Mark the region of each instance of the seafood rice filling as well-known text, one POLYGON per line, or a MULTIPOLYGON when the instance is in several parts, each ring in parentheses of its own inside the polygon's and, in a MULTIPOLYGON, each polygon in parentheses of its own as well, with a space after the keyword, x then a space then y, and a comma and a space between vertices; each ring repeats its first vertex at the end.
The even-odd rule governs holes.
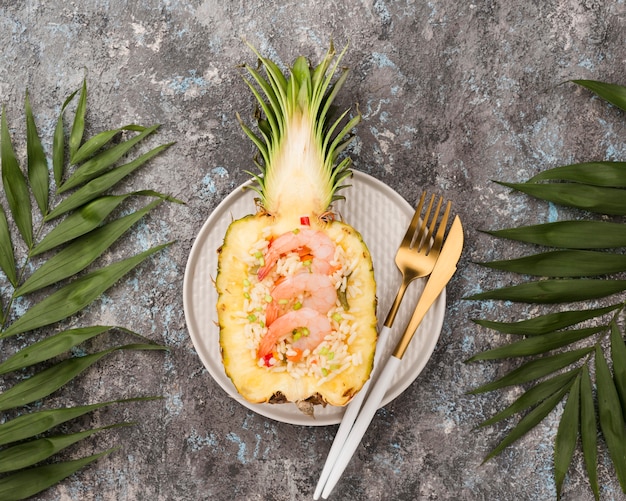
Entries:
POLYGON ((251 248, 248 264, 249 273, 244 282, 244 301, 245 335, 250 353, 260 367, 272 372, 286 372, 296 379, 305 376, 317 377, 320 383, 330 380, 348 368, 363 363, 359 352, 352 354, 349 347, 357 336, 358 328, 354 310, 350 310, 350 300, 360 293, 359 283, 350 278, 358 260, 350 261, 338 239, 334 241, 325 233, 305 227, 283 234, 270 241, 266 235, 251 248))

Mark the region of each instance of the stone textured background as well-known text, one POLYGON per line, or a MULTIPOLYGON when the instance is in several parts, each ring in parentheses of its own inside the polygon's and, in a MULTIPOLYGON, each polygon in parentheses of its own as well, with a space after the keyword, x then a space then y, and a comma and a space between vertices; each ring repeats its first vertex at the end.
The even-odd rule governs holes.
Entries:
MULTIPOLYGON (((503 255, 502 245, 476 230, 554 219, 555 211, 498 187, 492 180, 522 181, 546 167, 594 159, 626 159, 626 122, 619 112, 566 81, 577 77, 626 84, 626 6, 623 0, 330 1, 104 0, 66 1, 0 0, 0 97, 14 134, 23 138, 23 98, 28 87, 43 141, 48 145, 61 102, 87 78, 89 89, 89 133, 130 123, 163 124, 154 141, 178 143, 127 182, 132 189, 154 188, 184 200, 186 205, 161 205, 112 253, 116 255, 173 239, 178 243, 152 259, 84 313, 100 321, 126 325, 171 348, 170 353, 126 353, 107 358, 58 396, 60 402, 80 403, 136 395, 164 395, 164 401, 115 407, 95 414, 92 422, 106 424, 120 419, 139 420, 136 427, 112 430, 67 454, 72 457, 120 444, 122 449, 37 498, 43 500, 310 500, 337 427, 298 427, 262 418, 227 397, 201 365, 186 330, 182 301, 183 270, 196 234, 217 203, 247 178, 253 148, 237 124, 236 111, 249 118, 254 101, 240 77, 239 63, 255 61, 243 38, 283 65, 302 54, 317 62, 332 39, 339 48, 350 43, 344 63, 353 69, 338 103, 347 107, 357 102, 363 116, 352 151, 355 167, 387 183, 413 204, 422 190, 441 192, 452 199, 467 229, 467 243, 460 270, 448 288, 448 313, 439 344, 424 371, 406 392, 379 412, 332 498, 339 500, 553 500, 552 445, 560 407, 533 432, 484 466, 481 459, 503 436, 505 425, 476 430, 477 425, 517 395, 514 391, 474 397, 466 393, 502 370, 500 365, 463 363, 469 356, 498 342, 495 336, 471 323, 469 318, 492 314, 515 317, 522 311, 462 300, 464 295, 507 283, 509 276, 487 272, 471 263, 503 255)), ((592 500, 579 454, 562 496, 567 500, 592 500)), ((604 499, 626 499, 602 457, 600 467, 604 499)))

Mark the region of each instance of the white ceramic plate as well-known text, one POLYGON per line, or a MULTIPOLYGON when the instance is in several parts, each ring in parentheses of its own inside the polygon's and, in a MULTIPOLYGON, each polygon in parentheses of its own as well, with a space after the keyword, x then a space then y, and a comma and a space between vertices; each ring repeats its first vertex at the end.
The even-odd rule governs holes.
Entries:
MULTIPOLYGON (((290 424, 318 426, 340 423, 344 411, 344 407, 316 406, 314 419, 305 415, 292 404, 251 404, 241 397, 224 371, 221 359, 216 309, 217 293, 213 284, 217 269, 217 250, 221 244, 230 222, 255 211, 254 190, 244 189, 246 183, 227 196, 218 206, 203 225, 192 247, 185 271, 183 297, 186 320, 191 338, 201 360, 211 375, 230 396, 248 408, 264 416, 290 424)), ((394 263, 394 257, 414 210, 401 196, 385 184, 366 174, 356 171, 350 182, 352 186, 344 191, 347 200, 337 203, 335 207, 344 220, 360 231, 372 255, 377 286, 379 329, 383 323, 400 283, 401 276, 394 263)), ((444 291, 427 314, 405 353, 399 370, 382 402, 383 406, 397 397, 416 379, 431 356, 441 332, 446 304, 444 291)), ((414 282, 408 289, 395 321, 391 342, 384 355, 390 354, 408 322, 424 284, 423 280, 414 282)))

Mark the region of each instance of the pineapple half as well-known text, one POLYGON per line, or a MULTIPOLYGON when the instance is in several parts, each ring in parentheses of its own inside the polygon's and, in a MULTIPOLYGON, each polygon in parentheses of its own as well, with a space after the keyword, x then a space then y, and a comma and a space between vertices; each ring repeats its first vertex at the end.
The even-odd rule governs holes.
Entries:
POLYGON ((356 229, 334 217, 331 204, 342 197, 336 193, 351 174, 349 158, 337 159, 350 140, 349 134, 361 116, 346 120, 349 109, 333 121, 328 121, 332 102, 347 77, 346 69, 335 79, 342 53, 337 56, 332 45, 319 65, 313 69, 304 57, 299 57, 285 76, 277 65, 251 48, 258 57, 265 76, 251 66, 244 66, 252 79, 244 78, 260 105, 257 121, 260 136, 241 122, 242 128, 258 148, 261 157, 254 160, 260 172, 253 175, 258 196, 256 213, 231 222, 219 251, 216 285, 219 297, 217 304, 221 349, 225 371, 240 394, 251 403, 296 403, 303 412, 311 415, 315 404, 341 406, 348 403, 370 377, 377 337, 376 288, 370 252, 356 229), (271 325, 268 311, 272 306, 284 325, 279 330, 277 319, 271 325), (284 282, 280 299, 274 296, 280 282, 284 282), (332 277, 335 293, 329 288, 327 277, 332 277), (310 312, 330 298, 318 312, 310 312))

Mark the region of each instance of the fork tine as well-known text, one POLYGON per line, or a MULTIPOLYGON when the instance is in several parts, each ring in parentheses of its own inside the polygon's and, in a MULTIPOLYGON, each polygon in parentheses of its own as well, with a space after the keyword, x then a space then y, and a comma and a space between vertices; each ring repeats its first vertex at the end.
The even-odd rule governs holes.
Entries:
POLYGON ((448 201, 445 208, 444 214, 442 215, 438 230, 431 248, 430 251, 435 251, 439 252, 442 247, 446 231, 447 223, 449 216, 451 208, 451 203, 452 202, 448 201))
POLYGON ((429 203, 423 218, 418 232, 413 235, 413 239, 410 247, 415 249, 418 252, 425 239, 428 229, 428 222, 430 218, 435 197, 436 196, 432 195, 429 203))
MULTIPOLYGON (((432 214, 432 218, 429 225, 428 230, 422 237, 421 244, 417 250, 422 251, 428 252, 431 246, 432 242, 432 238, 437 222, 439 212, 443 201, 443 197, 440 197, 437 204, 436 208, 432 214)), ((431 208, 435 198, 433 194, 429 208, 431 208)), ((425 228, 429 220, 425 219, 423 227, 425 228)))
POLYGON ((418 224, 426 196, 426 192, 423 192, 419 202, 406 233, 401 244, 401 245, 406 247, 410 247, 415 234, 416 229, 418 224))

